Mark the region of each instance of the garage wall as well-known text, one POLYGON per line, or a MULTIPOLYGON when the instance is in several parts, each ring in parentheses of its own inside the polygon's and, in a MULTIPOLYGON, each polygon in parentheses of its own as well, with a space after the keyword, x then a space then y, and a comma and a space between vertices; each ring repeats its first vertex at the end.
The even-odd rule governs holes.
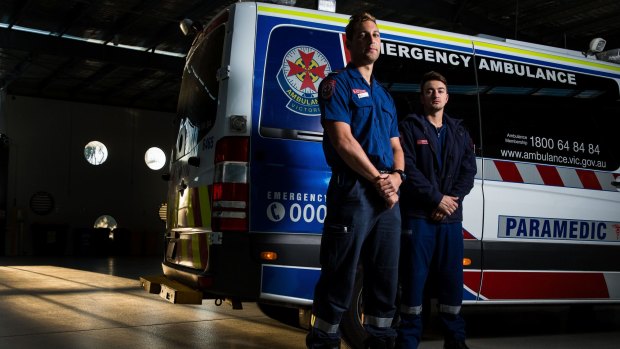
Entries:
POLYGON ((46 254, 79 254, 85 245, 76 234, 91 228, 98 217, 105 214, 113 216, 124 233, 132 254, 149 254, 160 253, 165 225, 158 217, 159 206, 166 200, 167 183, 160 178, 168 170, 168 161, 161 170, 154 171, 145 166, 144 155, 148 148, 158 146, 168 156, 172 140, 172 122, 175 114, 132 109, 8 95, 5 102, 6 133, 10 139, 7 206, 9 212, 6 241, 7 255, 41 253, 41 241, 46 254), (94 167, 84 159, 84 146, 93 139, 104 143, 108 150, 108 157, 105 163, 94 167), (36 215, 29 207, 32 196, 39 191, 50 193, 54 200, 54 209, 47 215, 36 215), (58 230, 51 233, 44 230, 58 230))

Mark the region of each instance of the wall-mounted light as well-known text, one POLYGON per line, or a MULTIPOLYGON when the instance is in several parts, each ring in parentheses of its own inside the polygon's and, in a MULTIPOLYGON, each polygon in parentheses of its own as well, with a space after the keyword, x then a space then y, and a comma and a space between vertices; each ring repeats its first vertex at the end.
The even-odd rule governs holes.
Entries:
POLYGON ((591 53, 595 53, 602 52, 604 49, 607 41, 601 38, 595 38, 590 41, 589 46, 588 52, 591 53))
POLYGON ((153 170, 159 170, 165 165, 166 161, 166 157, 164 152, 160 148, 156 147, 150 147, 145 153, 145 162, 148 167, 153 170))
POLYGON ((332 12, 336 12, 336 0, 318 0, 317 3, 317 9, 321 11, 332 12))
POLYGON ((187 36, 191 34, 195 34, 203 29, 202 24, 196 21, 194 21, 188 18, 184 18, 186 19, 181 20, 179 26, 182 32, 185 36, 187 36))

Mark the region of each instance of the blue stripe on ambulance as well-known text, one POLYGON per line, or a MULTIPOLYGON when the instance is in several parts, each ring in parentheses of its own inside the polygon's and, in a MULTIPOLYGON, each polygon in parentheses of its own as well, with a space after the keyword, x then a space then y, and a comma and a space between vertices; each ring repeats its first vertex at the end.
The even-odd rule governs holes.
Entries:
POLYGON ((262 277, 261 294, 268 294, 307 300, 312 301, 315 286, 320 274, 320 269, 302 268, 287 267, 274 265, 263 265, 262 272, 262 277))

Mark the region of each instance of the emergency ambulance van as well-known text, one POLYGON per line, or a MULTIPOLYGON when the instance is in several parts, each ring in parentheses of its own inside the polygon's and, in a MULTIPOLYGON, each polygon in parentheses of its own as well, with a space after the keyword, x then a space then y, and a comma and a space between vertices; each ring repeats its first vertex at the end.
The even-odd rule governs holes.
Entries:
MULTIPOLYGON (((381 56, 375 65, 375 76, 398 101, 419 101, 419 81, 424 72, 436 70, 448 78, 450 99, 446 110, 451 116, 463 119, 475 142, 478 169, 474 188, 464 201, 465 274, 463 292, 466 304, 525 303, 595 303, 620 302, 620 66, 586 57, 582 53, 506 40, 495 40, 379 21, 382 39, 381 56)), ((319 251, 322 227, 326 214, 326 189, 331 174, 321 150, 322 132, 317 96, 318 84, 330 73, 344 68, 348 60, 344 31, 349 16, 268 4, 243 2, 233 4, 199 32, 189 53, 183 74, 170 167, 167 229, 162 267, 166 278, 198 290, 204 299, 228 300, 237 308, 245 301, 255 301, 268 312, 287 307, 301 310, 302 323, 307 320, 320 270, 319 251)), ((361 283, 356 285, 355 302, 340 328, 354 347, 360 342, 361 283)))

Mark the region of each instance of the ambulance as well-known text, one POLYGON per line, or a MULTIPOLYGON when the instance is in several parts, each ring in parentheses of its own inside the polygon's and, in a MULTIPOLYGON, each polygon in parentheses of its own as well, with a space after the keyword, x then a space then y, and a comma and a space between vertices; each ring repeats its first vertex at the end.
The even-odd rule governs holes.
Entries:
MULTIPOLYGON (((463 294, 466 304, 620 303, 620 65, 596 59, 595 55, 510 40, 457 34, 378 20, 382 41, 380 58, 375 65, 375 77, 390 91, 399 106, 419 107, 419 82, 422 74, 433 69, 447 77, 450 97, 446 112, 464 121, 474 140, 478 169, 474 188, 464 201, 464 238, 465 246, 463 294)), ((242 308, 243 302, 257 302, 265 312, 277 318, 291 308, 306 326, 316 283, 320 273, 319 250, 326 210, 326 191, 330 175, 321 147, 323 132, 317 100, 317 86, 328 74, 343 69, 349 60, 344 31, 349 16, 271 4, 242 2, 233 4, 200 29, 189 52, 183 74, 169 174, 168 214, 163 263, 162 295, 170 299, 170 288, 163 289, 168 280, 198 290, 202 299, 228 300, 235 308, 242 308)), ((362 286, 357 282, 354 301, 340 328, 353 348, 361 343, 362 286)))

